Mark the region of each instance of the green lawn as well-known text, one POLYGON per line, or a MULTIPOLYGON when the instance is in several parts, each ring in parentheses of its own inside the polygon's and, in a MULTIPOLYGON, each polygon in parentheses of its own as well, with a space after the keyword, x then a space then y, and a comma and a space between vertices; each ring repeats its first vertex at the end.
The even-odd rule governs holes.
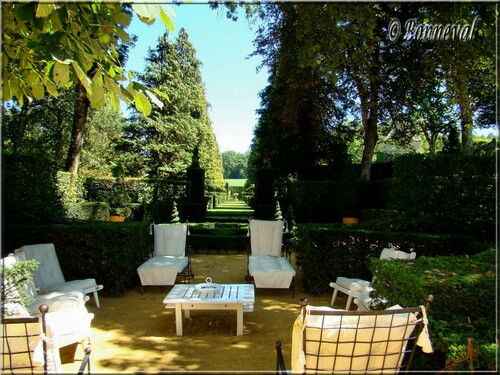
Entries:
POLYGON ((229 186, 230 187, 234 186, 236 187, 240 187, 244 186, 244 185, 247 180, 245 179, 225 179, 225 182, 227 182, 229 186))

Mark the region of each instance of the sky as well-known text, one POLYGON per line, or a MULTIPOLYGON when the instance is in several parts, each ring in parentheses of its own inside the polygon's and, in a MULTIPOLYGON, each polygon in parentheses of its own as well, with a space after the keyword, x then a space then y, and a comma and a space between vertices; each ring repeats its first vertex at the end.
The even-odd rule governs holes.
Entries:
MULTIPOLYGON (((242 153, 248 151, 253 137, 253 131, 257 120, 256 111, 260 106, 259 92, 267 85, 267 69, 263 68, 257 74, 256 70, 262 60, 260 56, 248 57, 254 50, 253 42, 257 26, 250 26, 242 11, 236 22, 226 18, 225 11, 211 10, 207 4, 193 4, 170 5, 176 15, 174 22, 175 30, 170 36, 172 41, 176 38, 179 30, 184 27, 193 46, 197 50, 196 56, 203 64, 201 68, 202 76, 205 86, 207 100, 210 105, 209 114, 220 152, 231 151, 242 153)), ((127 32, 138 36, 135 48, 131 49, 125 69, 143 72, 145 65, 145 60, 149 48, 155 48, 159 37, 165 33, 166 27, 159 18, 149 26, 134 18, 127 32)))

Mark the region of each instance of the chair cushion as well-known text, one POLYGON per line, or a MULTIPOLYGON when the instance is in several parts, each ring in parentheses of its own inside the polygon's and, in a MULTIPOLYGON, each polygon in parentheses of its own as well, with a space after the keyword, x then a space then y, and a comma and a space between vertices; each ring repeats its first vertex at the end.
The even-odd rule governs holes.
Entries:
POLYGON ((187 228, 187 223, 182 224, 156 224, 153 226, 154 230, 154 250, 153 257, 163 256, 184 257, 185 255, 187 228))
POLYGON ((17 253, 24 253, 27 260, 28 259, 36 259, 39 263, 38 268, 33 274, 36 287, 43 291, 44 290, 48 290, 52 287, 65 283, 65 279, 63 275, 53 243, 26 245, 14 251, 17 253))
POLYGON ((281 257, 282 247, 282 243, 284 222, 281 220, 272 221, 260 220, 250 220, 249 226, 250 234, 251 255, 257 256, 264 255, 269 255, 277 257, 281 257))
POLYGON ((370 282, 365 280, 355 278, 337 277, 336 282, 336 284, 343 288, 348 289, 355 292, 362 292, 370 288, 370 282))
MULTIPOLYGON (((294 328, 292 343, 295 360, 292 360, 292 371, 304 372, 304 367, 336 372, 354 370, 362 371, 367 370, 393 369, 400 365, 403 358, 401 354, 404 349, 401 338, 409 338, 414 328, 407 329, 407 320, 413 325, 418 320, 414 314, 398 314, 396 315, 379 316, 367 315, 359 317, 355 316, 308 315, 305 322, 306 326, 302 326, 302 315, 297 318, 294 328), (307 338, 306 347, 302 347, 302 334, 307 338), (389 338, 395 341, 388 341, 389 338)), ((400 308, 398 305, 392 308, 400 308)))
POLYGON ((138 267, 137 271, 141 281, 141 285, 174 285, 177 274, 182 271, 188 264, 188 257, 179 257, 163 256, 161 257, 152 257, 138 267))
POLYGON ((295 270, 287 259, 283 257, 265 256, 250 256, 248 266, 250 275, 254 277, 255 286, 259 288, 289 288, 292 280, 296 273, 295 270))
POLYGON ((40 305, 45 304, 49 307, 49 312, 55 312, 60 310, 64 310, 70 308, 80 308, 84 306, 88 298, 84 293, 76 291, 61 291, 59 292, 54 292, 37 296, 29 305, 28 308, 30 315, 35 316, 40 316, 41 314, 39 310, 40 305))
POLYGON ((409 253, 391 248, 384 248, 381 253, 380 258, 381 259, 402 259, 406 260, 413 259, 415 258, 416 254, 415 252, 409 253))

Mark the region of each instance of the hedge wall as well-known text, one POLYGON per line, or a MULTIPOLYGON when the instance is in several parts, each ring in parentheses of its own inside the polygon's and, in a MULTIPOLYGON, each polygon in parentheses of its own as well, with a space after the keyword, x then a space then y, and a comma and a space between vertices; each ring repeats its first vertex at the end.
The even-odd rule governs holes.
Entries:
POLYGON ((419 154, 400 156, 395 162, 395 178, 392 189, 390 207, 400 212, 400 229, 415 231, 437 233, 457 233, 468 234, 483 238, 495 239, 495 200, 496 172, 494 155, 488 156, 470 156, 451 154, 439 154, 431 157, 419 154))
POLYGON ((63 221, 65 216, 65 209, 57 185, 57 172, 55 163, 44 155, 36 154, 2 154, 2 196, 3 224, 40 223, 54 223, 63 221))
POLYGON ((47 243, 54 243, 60 264, 64 275, 67 280, 87 278, 95 278, 98 283, 104 285, 103 293, 115 296, 122 295, 126 290, 139 283, 136 268, 145 261, 152 250, 152 238, 149 234, 149 223, 131 222, 129 223, 97 223, 42 225, 9 225, 4 228, 2 251, 2 257, 26 244, 47 243))
POLYGON ((357 229, 352 227, 333 224, 313 225, 299 224, 297 231, 299 243, 296 248, 297 254, 297 263, 303 270, 303 284, 306 292, 313 294, 319 294, 329 291, 328 281, 333 281, 339 276, 354 276, 370 280, 372 276, 369 266, 371 258, 378 258, 383 247, 393 247, 406 252, 415 251, 418 256, 453 255, 475 254, 483 250, 488 244, 476 242, 473 236, 427 234, 404 232, 394 232, 357 229))

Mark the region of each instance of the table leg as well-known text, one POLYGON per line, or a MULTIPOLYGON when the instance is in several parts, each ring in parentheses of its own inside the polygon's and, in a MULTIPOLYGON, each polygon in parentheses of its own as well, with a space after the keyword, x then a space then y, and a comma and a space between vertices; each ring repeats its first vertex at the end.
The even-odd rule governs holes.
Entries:
POLYGON ((242 304, 238 304, 237 307, 236 312, 237 310, 237 335, 243 335, 243 306, 242 304))
POLYGON ((176 329, 176 333, 178 336, 182 336, 183 334, 183 324, 182 309, 182 305, 180 304, 176 304, 175 307, 175 313, 176 329))

